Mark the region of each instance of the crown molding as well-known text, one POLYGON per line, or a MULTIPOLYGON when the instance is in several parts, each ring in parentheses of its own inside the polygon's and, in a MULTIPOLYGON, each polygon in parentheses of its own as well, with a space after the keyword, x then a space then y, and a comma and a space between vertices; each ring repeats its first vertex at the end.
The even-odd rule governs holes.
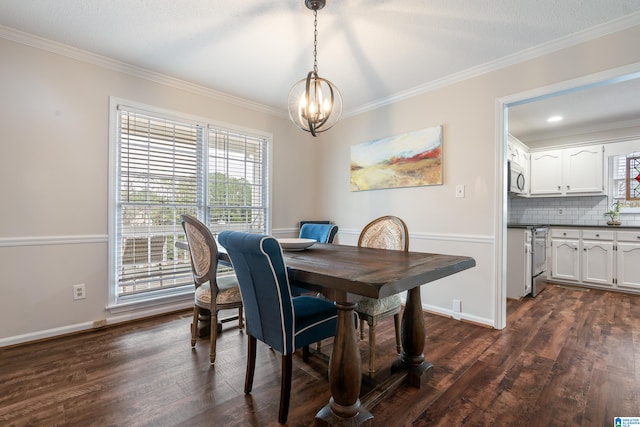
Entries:
POLYGON ((528 143, 535 143, 548 140, 579 135, 586 135, 601 132, 630 128, 640 127, 640 119, 630 119, 632 120, 627 120, 590 125, 573 127, 562 130, 533 133, 528 135, 522 135, 522 139, 526 139, 528 143))
POLYGON ((87 51, 4 26, 0 25, 0 37, 18 43, 60 55, 139 78, 221 101, 256 111, 280 117, 287 117, 286 112, 261 104, 195 84, 186 81, 129 64, 87 51))
MULTIPOLYGON (((601 37, 640 25, 640 11, 628 15, 574 34, 515 53, 435 80, 343 112, 343 118, 354 116, 448 86, 472 78, 586 42, 601 37)), ((286 111, 261 104, 172 77, 63 44, 8 27, 0 25, 0 37, 9 40, 85 62, 140 78, 225 102, 245 108, 283 118, 289 117, 286 111)))
POLYGON ((473 67, 415 87, 361 106, 343 113, 343 117, 350 117, 404 100, 457 83, 533 59, 548 54, 586 42, 640 25, 640 12, 636 12, 594 27, 530 48, 521 51, 478 66, 473 67))

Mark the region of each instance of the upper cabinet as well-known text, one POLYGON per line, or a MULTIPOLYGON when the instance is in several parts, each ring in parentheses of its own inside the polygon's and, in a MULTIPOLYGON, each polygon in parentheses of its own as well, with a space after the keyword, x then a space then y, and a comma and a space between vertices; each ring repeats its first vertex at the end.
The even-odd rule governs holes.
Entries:
POLYGON ((530 172, 530 195, 535 196, 560 196, 604 194, 604 145, 599 145, 584 146, 535 152, 531 153, 530 172))
POLYGON ((530 175, 530 195, 562 195, 562 150, 549 150, 547 151, 535 152, 531 154, 530 175))
POLYGON ((566 194, 581 193, 596 193, 600 194, 604 193, 604 145, 596 145, 582 147, 565 149, 563 155, 564 159, 563 166, 565 190, 566 194))
POLYGON ((527 171, 529 163, 529 152, 528 147, 519 140, 510 134, 508 135, 507 152, 507 157, 509 161, 521 167, 523 169, 527 171))

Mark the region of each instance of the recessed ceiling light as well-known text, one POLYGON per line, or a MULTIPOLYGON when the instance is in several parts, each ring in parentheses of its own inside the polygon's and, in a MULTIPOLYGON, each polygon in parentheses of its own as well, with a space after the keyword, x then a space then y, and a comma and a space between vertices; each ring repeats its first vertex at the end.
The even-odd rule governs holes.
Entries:
POLYGON ((547 119, 547 122, 551 123, 555 122, 558 122, 563 120, 563 117, 561 116, 552 116, 547 119))

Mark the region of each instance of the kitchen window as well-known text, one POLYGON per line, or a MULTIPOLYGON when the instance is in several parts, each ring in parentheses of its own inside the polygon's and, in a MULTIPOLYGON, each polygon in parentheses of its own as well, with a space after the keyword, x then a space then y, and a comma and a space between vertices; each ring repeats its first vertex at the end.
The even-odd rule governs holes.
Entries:
POLYGON ((640 152, 635 152, 624 155, 611 156, 610 171, 610 201, 612 205, 618 202, 620 206, 620 213, 640 213, 640 200, 629 197, 631 189, 627 188, 628 184, 627 180, 628 176, 635 177, 638 173, 629 169, 631 164, 631 169, 633 169, 633 162, 629 163, 631 159, 640 156, 640 152))
POLYGON ((185 238, 180 219, 181 213, 194 215, 207 224, 214 234, 229 229, 267 234, 268 202, 268 148, 271 137, 257 132, 238 130, 175 114, 112 99, 112 122, 110 182, 109 259, 109 307, 112 311, 184 298, 194 292, 188 251, 175 248, 175 242, 185 238))

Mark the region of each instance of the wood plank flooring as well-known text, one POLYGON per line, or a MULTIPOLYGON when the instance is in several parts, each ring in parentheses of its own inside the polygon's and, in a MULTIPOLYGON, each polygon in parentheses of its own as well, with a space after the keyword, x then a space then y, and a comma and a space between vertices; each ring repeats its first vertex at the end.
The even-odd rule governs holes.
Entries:
MULTIPOLYGON (((587 291, 551 285, 537 297, 508 302, 508 328, 499 331, 425 313, 428 338, 424 354, 435 366, 434 376, 422 390, 402 385, 393 396, 371 408, 376 426, 613 426, 613 416, 640 416, 640 296, 592 290, 587 291)), ((232 324, 226 324, 218 343, 218 353, 215 368, 208 364, 208 339, 199 340, 194 351, 190 348, 189 313, 175 314, 62 338, 0 350, 0 426, 276 426, 280 381, 280 355, 260 344, 252 395, 244 396, 243 390, 247 337, 232 324)), ((295 356, 289 426, 313 426, 315 412, 329 399, 325 362, 313 357, 308 365, 295 356)), ((395 359, 393 325, 390 318, 378 326, 378 367, 387 366, 395 359)), ((366 341, 360 343, 364 373, 367 364, 366 341)), ((381 368, 376 379, 385 379, 389 370, 381 368)), ((321 350, 329 354, 332 342, 326 340, 321 350)))

